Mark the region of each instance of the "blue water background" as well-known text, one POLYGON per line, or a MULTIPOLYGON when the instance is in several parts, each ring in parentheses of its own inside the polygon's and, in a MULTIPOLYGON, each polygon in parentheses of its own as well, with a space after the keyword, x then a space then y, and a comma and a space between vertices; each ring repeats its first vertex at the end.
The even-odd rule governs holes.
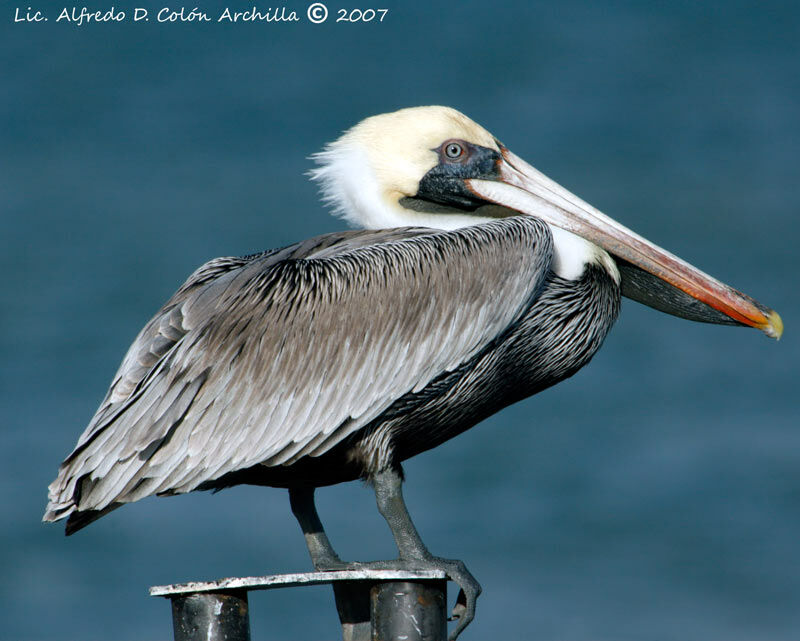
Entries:
MULTIPOLYGON (((751 330, 693 324, 627 301, 613 333, 590 366, 564 384, 502 412, 446 445, 407 462, 406 497, 419 528, 434 553, 464 559, 485 588, 476 621, 463 638, 593 641, 784 640, 800 638, 800 451, 798 249, 800 230, 800 12, 796 3, 759 2, 463 2, 382 4, 390 10, 383 23, 339 24, 54 24, 61 4, 30 4, 50 14, 48 24, 13 24, 13 4, 0 10, 0 274, 0 440, 0 639, 147 641, 172 638, 168 603, 146 596, 149 584, 310 569, 304 544, 283 490, 240 487, 222 493, 147 500, 120 510, 67 540, 60 525, 41 525, 47 486, 98 404, 129 342, 147 319, 197 265, 214 256, 251 253, 345 226, 326 212, 306 177, 307 156, 364 116, 406 106, 437 103, 458 107, 539 168, 626 225, 780 311, 788 329, 778 344, 751 330)), ((318 493, 321 516, 343 558, 389 557, 395 550, 369 490, 354 482, 318 493)), ((253 638, 280 640, 335 639, 337 621, 329 588, 252 595, 253 638)), ((210 2, 202 8, 215 16, 222 5, 210 2)), ((286 3, 302 15, 306 5, 286 3)))

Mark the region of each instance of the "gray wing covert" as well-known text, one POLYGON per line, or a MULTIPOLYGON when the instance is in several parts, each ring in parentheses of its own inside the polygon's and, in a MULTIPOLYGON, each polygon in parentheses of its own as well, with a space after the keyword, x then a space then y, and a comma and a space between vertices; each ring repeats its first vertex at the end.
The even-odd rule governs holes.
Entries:
POLYGON ((416 229, 334 235, 337 239, 274 253, 264 259, 221 265, 214 275, 191 287, 191 279, 147 326, 131 348, 108 394, 113 403, 102 406, 50 489, 49 521, 76 511, 101 510, 155 493, 182 493, 231 471, 258 464, 285 465, 307 455, 320 455, 382 413, 393 402, 408 392, 421 390, 438 375, 462 365, 513 323, 539 291, 551 265, 552 239, 546 225, 532 218, 515 217, 449 232, 416 229))

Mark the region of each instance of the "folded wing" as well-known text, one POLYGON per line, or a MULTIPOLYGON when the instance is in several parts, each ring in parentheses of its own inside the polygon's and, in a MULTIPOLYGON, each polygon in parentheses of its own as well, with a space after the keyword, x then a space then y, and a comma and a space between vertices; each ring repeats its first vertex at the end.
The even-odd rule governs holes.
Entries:
POLYGON ((258 464, 287 465, 305 456, 319 456, 381 414, 393 402, 409 392, 421 390, 437 376, 469 360, 514 323, 538 294, 550 268, 553 241, 546 225, 532 218, 515 217, 449 232, 419 229, 331 234, 280 250, 250 257, 217 259, 201 267, 144 328, 127 354, 100 408, 52 483, 45 520, 57 520, 74 512, 101 511, 154 494, 187 492, 226 473, 258 464))

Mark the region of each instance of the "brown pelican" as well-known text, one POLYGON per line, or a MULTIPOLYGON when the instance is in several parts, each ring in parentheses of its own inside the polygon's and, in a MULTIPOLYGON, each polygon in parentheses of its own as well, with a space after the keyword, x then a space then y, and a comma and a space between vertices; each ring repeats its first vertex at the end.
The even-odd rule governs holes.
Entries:
POLYGON ((341 562, 326 537, 314 505, 314 488, 360 478, 369 480, 399 549, 398 560, 367 564, 377 568, 442 569, 461 586, 454 637, 471 621, 480 587, 461 562, 433 557, 418 535, 401 497, 402 461, 446 441, 504 407, 571 376, 591 359, 617 318, 621 294, 675 315, 699 321, 755 327, 778 339, 783 325, 775 312, 705 274, 620 225, 540 173, 463 114, 445 107, 420 107, 367 118, 317 155, 313 175, 336 212, 365 230, 328 234, 252 256, 215 258, 195 271, 136 337, 94 417, 51 484, 45 522, 67 518, 67 535, 120 506, 151 495, 172 495, 245 483, 287 488, 316 569, 335 569, 365 565, 341 562))

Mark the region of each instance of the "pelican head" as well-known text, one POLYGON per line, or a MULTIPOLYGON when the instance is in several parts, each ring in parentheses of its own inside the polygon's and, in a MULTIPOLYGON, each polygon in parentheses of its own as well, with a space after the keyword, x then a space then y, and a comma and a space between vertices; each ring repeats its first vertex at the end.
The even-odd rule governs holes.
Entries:
POLYGON ((752 326, 777 339, 784 329, 779 314, 715 279, 616 222, 564 188, 511 152, 485 129, 453 108, 434 106, 410 108, 365 119, 313 157, 319 166, 310 173, 321 185, 324 200, 333 207, 334 212, 355 225, 371 229, 408 226, 454 229, 512 215, 531 215, 546 221, 553 232, 555 249, 553 269, 560 276, 571 279, 579 278, 587 263, 598 262, 621 284, 622 294, 668 313, 697 321, 752 326))

